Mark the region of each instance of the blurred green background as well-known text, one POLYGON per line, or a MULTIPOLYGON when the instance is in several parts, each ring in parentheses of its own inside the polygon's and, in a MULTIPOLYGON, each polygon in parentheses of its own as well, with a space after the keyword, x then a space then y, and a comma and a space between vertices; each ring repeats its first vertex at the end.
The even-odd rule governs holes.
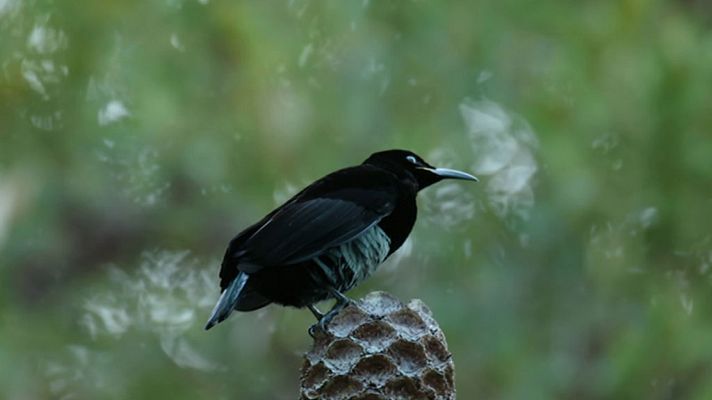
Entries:
POLYGON ((351 296, 384 289, 404 300, 417 297, 428 303, 446 335, 456 364, 458 397, 462 399, 712 399, 712 7, 708 1, 621 0, 617 1, 224 1, 220 0, 104 1, 0 0, 0 399, 291 399, 297 396, 301 353, 311 344, 306 329, 314 321, 309 312, 276 307, 237 316, 207 333, 201 329, 218 294, 217 268, 228 239, 304 185, 336 168, 359 163, 374 151, 395 147, 412 149, 434 164, 471 171, 481 178, 480 184, 444 183, 421 193, 419 220, 409 242, 351 296))

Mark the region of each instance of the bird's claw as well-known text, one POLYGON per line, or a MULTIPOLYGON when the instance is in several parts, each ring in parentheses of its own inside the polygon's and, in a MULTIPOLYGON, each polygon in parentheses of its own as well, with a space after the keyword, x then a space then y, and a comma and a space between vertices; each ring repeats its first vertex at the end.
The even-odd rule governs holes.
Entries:
POLYGON ((321 331, 323 333, 328 333, 328 325, 333 317, 327 314, 321 318, 318 322, 310 326, 308 330, 309 335, 314 338, 317 333, 317 331, 321 331))
POLYGON ((318 323, 314 323, 316 324, 311 325, 308 330, 308 334, 313 338, 315 338, 316 337, 317 329, 319 329, 318 327, 318 323))

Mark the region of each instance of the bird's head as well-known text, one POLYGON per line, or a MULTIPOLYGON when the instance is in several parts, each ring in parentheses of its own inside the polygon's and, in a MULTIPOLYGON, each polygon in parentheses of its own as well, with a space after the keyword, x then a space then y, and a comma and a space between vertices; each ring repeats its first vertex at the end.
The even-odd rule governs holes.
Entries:
POLYGON ((457 179, 473 181, 479 181, 476 177, 464 172, 446 168, 437 168, 429 164, 415 153, 405 150, 388 150, 372 154, 364 163, 380 167, 388 170, 399 176, 413 176, 417 182, 419 190, 445 179, 457 179))

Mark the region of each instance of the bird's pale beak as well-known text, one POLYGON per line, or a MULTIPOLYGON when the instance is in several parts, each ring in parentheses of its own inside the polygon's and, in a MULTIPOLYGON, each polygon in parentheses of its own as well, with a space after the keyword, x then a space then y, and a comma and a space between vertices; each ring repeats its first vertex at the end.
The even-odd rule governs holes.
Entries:
POLYGON ((477 182, 479 180, 474 176, 464 172, 447 168, 426 168, 431 172, 445 179, 455 179, 468 180, 477 182))

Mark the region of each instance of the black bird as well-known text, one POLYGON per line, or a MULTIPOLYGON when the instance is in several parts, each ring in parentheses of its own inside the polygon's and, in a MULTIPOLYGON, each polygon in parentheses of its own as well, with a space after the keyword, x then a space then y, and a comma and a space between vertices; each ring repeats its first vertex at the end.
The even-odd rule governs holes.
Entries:
POLYGON ((245 229, 231 240, 224 257, 219 275, 222 293, 206 325, 206 330, 227 318, 233 310, 252 311, 272 303, 310 309, 323 328, 350 300, 343 294, 371 275, 378 266, 404 243, 416 220, 416 195, 418 191, 444 179, 478 180, 474 176, 459 171, 431 166, 415 153, 403 150, 389 150, 372 154, 360 165, 339 170, 320 179, 308 186, 255 224, 245 229), (317 310, 313 304, 330 298, 337 300, 334 306, 325 316, 317 310))

